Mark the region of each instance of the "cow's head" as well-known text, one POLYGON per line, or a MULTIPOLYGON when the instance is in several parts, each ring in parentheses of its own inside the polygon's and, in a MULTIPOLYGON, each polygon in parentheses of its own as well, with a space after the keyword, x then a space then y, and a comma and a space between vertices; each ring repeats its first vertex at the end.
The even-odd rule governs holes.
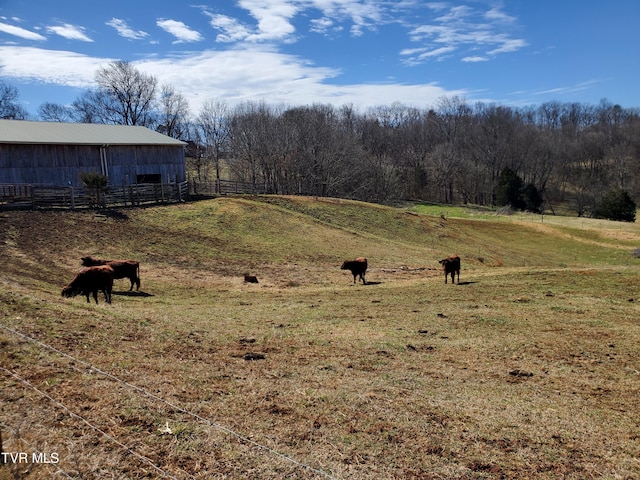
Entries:
POLYGON ((91 266, 95 265, 94 260, 92 256, 88 256, 84 257, 81 257, 83 267, 84 266, 91 266))
POLYGON ((61 295, 68 298, 76 296, 80 293, 79 290, 69 285, 66 285, 62 290, 61 295))

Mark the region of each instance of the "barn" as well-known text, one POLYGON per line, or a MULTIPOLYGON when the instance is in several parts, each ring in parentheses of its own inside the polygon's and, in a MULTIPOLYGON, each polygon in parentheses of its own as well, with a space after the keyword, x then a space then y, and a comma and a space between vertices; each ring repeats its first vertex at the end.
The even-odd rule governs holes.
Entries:
POLYGON ((186 178, 184 147, 186 143, 156 132, 145 127, 135 126, 26 121, 20 120, 0 120, 0 184, 21 184, 81 187, 80 174, 84 172, 100 173, 108 177, 109 186, 123 186, 144 183, 165 183, 184 182, 186 178))

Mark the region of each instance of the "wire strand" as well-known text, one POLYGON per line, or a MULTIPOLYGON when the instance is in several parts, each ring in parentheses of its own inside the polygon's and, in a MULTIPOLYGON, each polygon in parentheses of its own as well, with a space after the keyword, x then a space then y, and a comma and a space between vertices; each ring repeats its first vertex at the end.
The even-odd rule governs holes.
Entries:
POLYGON ((245 443, 267 452, 277 457, 298 467, 306 469, 318 475, 334 480, 337 479, 328 473, 311 466, 298 461, 291 457, 259 443, 231 429, 197 414, 189 411, 178 405, 172 403, 150 392, 139 386, 132 384, 98 368, 84 361, 72 356, 38 340, 0 323, 0 326, 13 334, 78 363, 114 381, 122 384, 154 400, 164 404, 181 413, 192 417, 212 427, 235 437, 245 443))

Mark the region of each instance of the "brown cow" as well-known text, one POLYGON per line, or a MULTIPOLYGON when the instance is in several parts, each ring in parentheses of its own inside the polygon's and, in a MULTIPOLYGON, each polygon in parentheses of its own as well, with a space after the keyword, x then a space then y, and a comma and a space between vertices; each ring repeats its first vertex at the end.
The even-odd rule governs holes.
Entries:
POLYGON ((460 265, 460 257, 457 255, 453 255, 445 259, 438 261, 442 266, 445 278, 445 283, 447 285, 448 275, 451 275, 452 281, 455 285, 455 276, 457 272, 458 282, 459 285, 460 265))
POLYGON ((365 274, 368 266, 366 257, 359 257, 354 260, 345 260, 340 268, 343 270, 350 270, 353 275, 354 279, 354 284, 357 283, 355 279, 359 276, 363 284, 366 284, 365 278, 365 274))
POLYGON ((244 282, 247 283, 259 283, 257 278, 256 276, 245 273, 244 276, 244 282))
POLYGON ((130 291, 132 291, 135 282, 137 291, 140 287, 139 268, 139 262, 132 260, 108 260, 95 258, 91 256, 87 256, 85 257, 81 257, 82 265, 88 267, 92 266, 107 265, 111 266, 114 271, 114 279, 128 278, 131 283, 130 291))
POLYGON ((90 302, 89 295, 92 294, 97 305, 98 303, 98 292, 103 291, 106 303, 111 303, 111 299, 113 286, 114 270, 108 265, 97 266, 84 268, 77 273, 71 282, 62 289, 62 296, 67 297, 73 297, 80 294, 85 295, 89 304, 90 302))

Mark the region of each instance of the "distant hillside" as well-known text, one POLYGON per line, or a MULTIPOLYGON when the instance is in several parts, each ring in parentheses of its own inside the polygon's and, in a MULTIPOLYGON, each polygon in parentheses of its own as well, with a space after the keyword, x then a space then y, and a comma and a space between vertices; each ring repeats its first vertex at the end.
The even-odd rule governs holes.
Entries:
POLYGON ((362 255, 369 257, 372 265, 390 267, 437 267, 437 260, 454 253, 462 256, 464 267, 523 266, 555 266, 601 264, 627 264, 632 261, 631 253, 640 243, 640 232, 633 226, 625 225, 625 231, 612 222, 593 223, 594 229, 583 224, 525 221, 479 218, 456 218, 416 213, 408 210, 353 201, 325 198, 276 196, 228 197, 179 205, 113 211, 105 215, 87 212, 33 211, 3 212, 1 233, 3 263, 10 268, 59 269, 69 270, 77 267, 79 257, 86 254, 102 256, 136 258, 148 265, 179 265, 186 268, 213 270, 221 274, 235 275, 252 265, 272 265, 293 263, 333 268, 344 259, 362 255))

